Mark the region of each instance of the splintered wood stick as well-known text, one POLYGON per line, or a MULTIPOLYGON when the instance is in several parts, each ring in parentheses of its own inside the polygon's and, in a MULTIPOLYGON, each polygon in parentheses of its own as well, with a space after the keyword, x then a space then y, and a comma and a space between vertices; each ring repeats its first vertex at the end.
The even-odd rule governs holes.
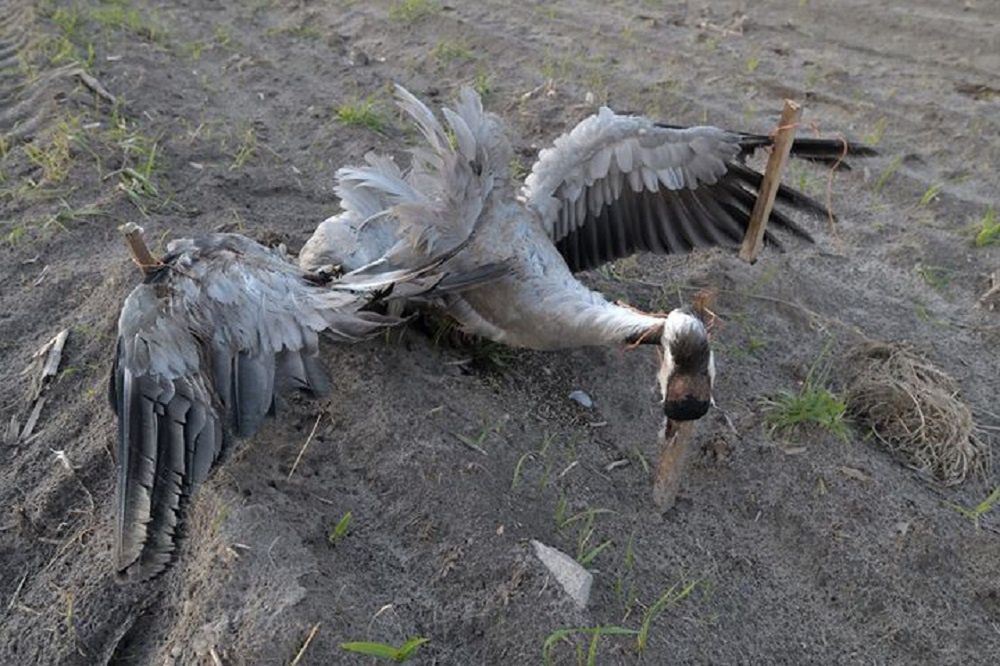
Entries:
POLYGON ((741 248, 739 256, 750 263, 755 261, 764 239, 766 226, 781 180, 781 175, 788 158, 794 139, 796 127, 801 116, 802 106, 792 100, 784 99, 784 106, 763 177, 761 185, 741 248))
POLYGON ((653 492, 653 501, 662 512, 673 507, 690 456, 692 437, 695 421, 677 421, 667 420, 660 435, 661 453, 654 473, 653 492))
POLYGON ((124 235, 126 243, 134 262, 144 274, 149 274, 163 264, 151 254, 143 238, 143 228, 135 223, 130 222, 120 226, 119 231, 124 235))

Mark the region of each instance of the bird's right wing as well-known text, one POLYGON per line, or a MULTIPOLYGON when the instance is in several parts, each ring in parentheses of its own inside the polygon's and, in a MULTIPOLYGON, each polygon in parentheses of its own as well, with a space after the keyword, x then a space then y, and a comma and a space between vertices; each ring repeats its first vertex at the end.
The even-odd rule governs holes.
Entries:
MULTIPOLYGON (((763 175, 743 164, 741 159, 756 148, 770 144, 770 137, 735 133, 712 127, 683 127, 659 125, 644 117, 617 114, 605 107, 556 140, 553 146, 542 150, 521 192, 524 203, 538 214, 544 228, 572 270, 585 270, 640 251, 668 254, 685 253, 699 247, 738 245, 745 233, 763 175)), ((793 143, 792 154, 816 161, 835 162, 841 154, 872 155, 870 148, 837 140, 809 139, 793 143)), ((780 186, 777 201, 814 213, 824 213, 822 205, 790 187, 780 186)), ((772 210, 771 222, 806 239, 810 235, 779 209, 772 210)))
POLYGON ((318 332, 328 330, 338 340, 355 341, 398 319, 360 310, 367 302, 366 287, 339 290, 311 283, 304 273, 275 252, 239 236, 219 234, 196 240, 175 241, 162 266, 127 297, 119 321, 119 334, 110 385, 110 399, 118 419, 118 468, 115 557, 118 570, 142 578, 161 572, 173 558, 184 505, 194 488, 205 479, 231 436, 248 436, 257 430, 272 407, 279 387, 296 388, 318 396, 329 391, 329 382, 318 358, 318 332))

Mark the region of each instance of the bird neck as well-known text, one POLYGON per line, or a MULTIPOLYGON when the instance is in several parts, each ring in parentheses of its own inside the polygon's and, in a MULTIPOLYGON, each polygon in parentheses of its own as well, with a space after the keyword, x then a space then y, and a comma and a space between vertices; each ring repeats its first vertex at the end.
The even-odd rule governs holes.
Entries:
POLYGON ((560 301, 557 307, 552 308, 552 312, 558 316, 560 327, 572 342, 569 346, 660 344, 663 337, 666 321, 665 317, 648 314, 621 304, 609 302, 596 292, 592 292, 578 299, 569 298, 560 301))

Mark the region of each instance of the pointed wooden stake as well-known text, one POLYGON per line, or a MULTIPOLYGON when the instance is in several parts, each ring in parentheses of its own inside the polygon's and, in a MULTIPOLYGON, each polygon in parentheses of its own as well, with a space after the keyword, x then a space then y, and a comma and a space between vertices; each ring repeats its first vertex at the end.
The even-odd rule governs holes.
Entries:
POLYGON ((675 421, 666 419, 660 434, 661 453, 653 476, 653 501, 660 511, 665 511, 673 507, 684 476, 692 448, 692 436, 696 421, 675 421))
POLYGON ((791 150, 797 124, 801 116, 802 106, 794 101, 786 99, 764 174, 759 193, 752 212, 747 231, 740 252, 740 257, 751 263, 755 262, 764 238, 766 226, 781 180, 781 175, 791 150))
POLYGON ((143 228, 135 223, 130 222, 119 226, 119 231, 124 235, 126 243, 134 262, 144 274, 148 274, 152 272, 163 264, 151 254, 143 238, 143 228))

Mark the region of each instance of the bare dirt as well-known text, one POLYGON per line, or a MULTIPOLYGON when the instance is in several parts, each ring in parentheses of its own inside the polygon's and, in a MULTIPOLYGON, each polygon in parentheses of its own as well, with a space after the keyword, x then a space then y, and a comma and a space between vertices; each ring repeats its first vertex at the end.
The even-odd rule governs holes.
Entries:
MULTIPOLYGON (((956 380, 980 425, 998 426, 1000 318, 974 305, 1000 262, 1000 246, 975 247, 975 226, 1000 197, 1000 5, 993 1, 762 0, 758 2, 402 2, 0 2, 0 423, 26 420, 35 369, 22 374, 37 347, 66 327, 71 335, 33 438, 0 447, 0 664, 288 664, 320 623, 299 664, 368 663, 338 647, 343 641, 429 638, 412 663, 540 664, 544 639, 558 628, 640 625, 646 609, 671 585, 699 581, 690 595, 655 617, 642 655, 631 638, 604 637, 597 646, 596 663, 988 664, 1000 653, 1000 511, 983 513, 978 527, 947 503, 974 506, 999 482, 996 474, 945 489, 902 465, 857 427, 845 443, 825 431, 769 434, 761 398, 798 387, 827 345, 833 389, 843 388, 842 352, 863 338, 913 342, 956 380), (169 238, 225 228, 297 249, 320 220, 337 210, 332 171, 374 149, 399 152, 414 138, 389 105, 388 85, 397 81, 436 104, 470 81, 487 90, 487 106, 507 119, 523 161, 602 102, 676 123, 702 123, 767 132, 785 95, 805 100, 807 127, 877 143, 882 156, 834 178, 830 195, 840 223, 806 220, 819 242, 768 252, 752 267, 721 251, 679 258, 643 256, 584 277, 588 282, 641 308, 669 309, 695 285, 720 288, 717 398, 736 431, 715 411, 698 426, 700 444, 677 506, 661 517, 652 506, 648 471, 660 424, 653 386, 656 360, 649 349, 503 354, 499 370, 414 328, 353 347, 328 346, 325 357, 338 390, 328 402, 291 401, 260 435, 239 445, 199 494, 179 563, 148 585, 118 585, 112 573, 113 419, 104 396, 118 308, 138 277, 115 230, 122 221, 139 221, 159 247, 169 238), (534 559, 530 538, 576 555, 611 541, 589 564, 596 577, 589 610, 578 612, 534 559), (338 121, 336 108, 370 98, 385 121, 382 131, 338 121), (72 72, 76 60, 122 105, 117 109, 72 72), (331 546, 327 534, 347 510, 354 515, 347 534, 331 546), (583 518, 558 529, 557 519, 596 509, 588 540, 583 518), (589 411, 566 398, 572 389, 586 390, 596 403, 589 411), (317 419, 316 435, 289 480, 290 467, 317 419), (458 434, 479 441, 485 455, 463 444, 458 434)), ((817 197, 826 197, 827 171, 797 164, 787 178, 817 197)), ((580 635, 555 645, 555 663, 576 663, 589 639, 580 635)))

